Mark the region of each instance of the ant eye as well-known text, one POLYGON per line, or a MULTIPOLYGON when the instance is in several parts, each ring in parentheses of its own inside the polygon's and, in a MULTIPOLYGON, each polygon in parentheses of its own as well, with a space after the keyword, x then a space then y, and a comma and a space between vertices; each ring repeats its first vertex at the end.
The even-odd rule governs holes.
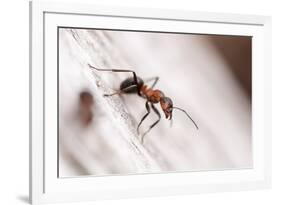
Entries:
POLYGON ((167 97, 164 97, 163 100, 163 102, 170 105, 171 106, 173 106, 173 103, 171 99, 167 97))

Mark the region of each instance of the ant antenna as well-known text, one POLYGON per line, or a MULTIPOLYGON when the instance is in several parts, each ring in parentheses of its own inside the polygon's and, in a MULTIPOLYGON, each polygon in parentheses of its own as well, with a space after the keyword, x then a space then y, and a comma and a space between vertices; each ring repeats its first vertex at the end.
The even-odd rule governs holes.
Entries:
POLYGON ((185 113, 188 117, 193 123, 198 131, 198 129, 199 129, 196 123, 195 122, 186 111, 178 107, 172 107, 173 109, 177 109, 185 113))

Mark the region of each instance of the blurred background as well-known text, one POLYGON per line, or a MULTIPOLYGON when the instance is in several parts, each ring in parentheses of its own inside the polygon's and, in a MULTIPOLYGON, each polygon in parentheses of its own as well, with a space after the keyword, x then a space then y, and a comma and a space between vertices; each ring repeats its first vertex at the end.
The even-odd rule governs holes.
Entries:
MULTIPOLYGON (((106 111, 109 106, 100 101, 99 93, 94 92, 92 81, 84 74, 85 64, 90 63, 97 67, 105 69, 132 69, 145 80, 158 75, 160 79, 155 88, 161 90, 173 100, 174 105, 185 109, 199 126, 199 130, 196 130, 190 120, 182 113, 175 110, 173 114, 173 127, 160 110, 163 119, 146 136, 143 144, 141 145, 158 166, 160 172, 215 170, 252 168, 251 123, 251 37, 235 36, 179 34, 121 31, 74 29, 60 28, 59 35, 59 177, 66 177, 88 175, 102 175, 142 173, 124 142, 117 137, 121 135, 119 125, 111 121, 106 111)), ((135 95, 121 95, 121 100, 129 114, 135 129, 142 116, 146 113, 145 100, 135 95)), ((103 72, 98 74, 102 79, 113 91, 118 90, 120 83, 131 74, 103 72)), ((140 129, 142 134, 158 118, 153 112, 144 122, 140 129)))

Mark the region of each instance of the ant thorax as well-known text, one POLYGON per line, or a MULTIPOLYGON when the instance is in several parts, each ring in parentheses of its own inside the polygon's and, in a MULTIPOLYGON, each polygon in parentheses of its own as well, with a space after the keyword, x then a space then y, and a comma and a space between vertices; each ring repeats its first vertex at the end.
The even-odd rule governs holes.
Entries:
POLYGON ((141 93, 146 97, 149 102, 154 103, 159 103, 162 97, 163 99, 164 95, 162 91, 158 90, 154 90, 150 88, 149 89, 147 85, 143 85, 141 89, 141 93))

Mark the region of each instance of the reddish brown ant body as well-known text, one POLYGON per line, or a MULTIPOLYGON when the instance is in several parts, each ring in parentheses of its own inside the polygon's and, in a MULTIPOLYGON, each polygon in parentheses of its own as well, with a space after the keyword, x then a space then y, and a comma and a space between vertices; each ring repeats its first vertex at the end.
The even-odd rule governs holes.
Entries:
POLYGON ((110 94, 104 94, 105 97, 112 96, 118 94, 135 94, 147 100, 145 105, 147 112, 142 118, 138 125, 137 131, 139 135, 139 128, 142 123, 145 119, 150 113, 151 109, 155 112, 159 119, 153 123, 146 132, 142 135, 141 140, 142 144, 145 135, 160 121, 161 117, 160 113, 154 105, 155 104, 159 103, 165 115, 166 119, 172 120, 172 113, 174 109, 180 110, 186 114, 189 119, 193 122, 194 126, 198 129, 197 125, 184 109, 173 106, 172 100, 168 97, 166 97, 162 91, 157 89, 153 89, 158 81, 160 77, 156 77, 149 80, 154 80, 154 81, 151 87, 148 87, 141 78, 137 76, 133 70, 115 69, 100 69, 95 67, 88 64, 90 68, 94 69, 98 71, 122 72, 129 72, 133 74, 133 76, 126 79, 120 84, 120 88, 117 92, 110 94))

